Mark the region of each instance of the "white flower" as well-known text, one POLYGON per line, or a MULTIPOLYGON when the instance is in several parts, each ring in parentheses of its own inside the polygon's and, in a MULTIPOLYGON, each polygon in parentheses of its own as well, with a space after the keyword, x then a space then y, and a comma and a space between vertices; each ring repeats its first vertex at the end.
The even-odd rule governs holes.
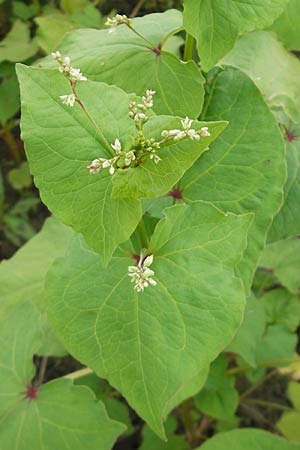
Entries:
POLYGON ((121 144, 118 138, 116 138, 114 144, 111 144, 111 146, 116 153, 117 154, 121 152, 121 144))
POLYGON ((137 113, 136 115, 135 113, 134 119, 135 123, 139 124, 143 122, 146 122, 148 118, 146 115, 147 114, 141 113, 137 113))
POLYGON ((132 150, 128 152, 125 155, 125 165, 128 166, 132 163, 130 162, 136 159, 136 157, 133 151, 132 150))
POLYGON ((75 103, 76 99, 75 95, 72 93, 73 94, 59 96, 62 101, 62 103, 67 105, 68 106, 73 107, 75 103))
POLYGON ((87 81, 87 78, 81 73, 80 69, 78 69, 70 67, 70 79, 73 81, 87 81))
POLYGON ((168 130, 164 130, 160 133, 164 139, 173 139, 175 142, 180 140, 186 137, 190 139, 199 141, 201 137, 205 137, 210 136, 210 134, 208 130, 208 127, 202 127, 200 130, 196 131, 195 129, 191 128, 193 121, 193 120, 186 117, 186 118, 181 120, 181 123, 183 128, 182 130, 176 129, 168 130))
POLYGON ((150 285, 156 286, 156 281, 152 278, 154 275, 154 271, 149 268, 153 261, 153 255, 148 256, 144 260, 144 253, 142 249, 139 261, 138 266, 128 266, 128 276, 132 278, 131 282, 135 283, 134 289, 138 292, 144 291, 144 289, 150 285))
POLYGON ((208 127, 202 127, 200 131, 201 132, 201 136, 206 137, 210 136, 210 132, 208 131, 208 127))
POLYGON ((108 31, 110 32, 114 31, 116 27, 122 24, 124 24, 128 26, 131 26, 132 24, 132 20, 130 19, 125 15, 116 14, 115 16, 111 18, 107 18, 105 25, 106 26, 112 28, 108 31))
POLYGON ((182 126, 184 130, 188 130, 190 129, 193 122, 193 120, 188 118, 187 116, 184 120, 181 120, 182 126))
POLYGON ((75 68, 71 67, 71 63, 70 58, 69 56, 62 57, 62 56, 59 51, 57 51, 50 54, 54 57, 60 66, 59 71, 72 81, 76 82, 77 81, 85 81, 88 79, 81 73, 80 69, 75 68))
POLYGON ((62 57, 59 51, 54 51, 56 52, 52 52, 51 55, 54 59, 58 60, 62 59, 62 57))
POLYGON ((91 164, 87 166, 87 168, 90 174, 94 174, 98 173, 101 169, 102 168, 102 164, 100 159, 94 159, 91 164))

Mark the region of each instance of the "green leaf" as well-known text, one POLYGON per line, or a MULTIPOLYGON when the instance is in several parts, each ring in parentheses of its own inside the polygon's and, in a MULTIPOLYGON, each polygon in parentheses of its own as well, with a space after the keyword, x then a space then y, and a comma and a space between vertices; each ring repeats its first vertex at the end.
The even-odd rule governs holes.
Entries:
POLYGON ((0 124, 3 125, 17 113, 20 107, 19 90, 17 78, 15 72, 14 64, 3 62, 5 63, 0 64, 0 77, 1 81, 0 86, 0 124))
POLYGON ((30 187, 32 183, 32 178, 30 173, 29 166, 28 162, 24 162, 17 168, 11 169, 8 173, 7 177, 9 182, 14 189, 19 190, 30 187))
POLYGON ((21 19, 25 21, 28 20, 36 14, 38 13, 38 8, 39 10, 38 4, 34 4, 28 5, 26 3, 19 1, 13 1, 13 14, 21 19))
POLYGON ((9 61, 14 62, 23 61, 31 57, 36 53, 38 48, 36 43, 34 40, 30 40, 30 34, 29 23, 24 23, 19 20, 16 20, 11 30, 6 36, 0 43, 0 62, 4 61, 9 61))
POLYGON ((229 345, 226 350, 230 352, 238 353, 247 363, 254 367, 256 366, 256 354, 265 330, 266 322, 266 317, 265 310, 260 300, 256 299, 255 295, 251 295, 247 300, 247 302, 243 321, 241 326, 233 340, 229 345))
POLYGON ((69 32, 77 27, 69 18, 62 14, 57 12, 54 14, 36 17, 35 22, 38 26, 36 34, 36 38, 39 45, 46 53, 54 52, 58 46, 67 32, 69 32))
POLYGON ((95 401, 94 397, 88 389, 83 387, 74 387, 70 380, 62 379, 53 381, 34 390, 30 389, 31 381, 34 374, 33 356, 38 350, 42 336, 39 327, 39 315, 34 307, 28 303, 13 310, 2 324, 0 334, 1 345, 0 350, 1 377, 0 400, 0 421, 1 445, 3 449, 13 448, 17 450, 51 450, 55 449, 66 450, 71 448, 75 450, 85 450, 88 442, 89 450, 109 450, 118 436, 123 430, 123 425, 109 419, 102 403, 95 401))
POLYGON ((262 361, 274 361, 274 363, 268 365, 270 366, 275 366, 284 364, 285 358, 292 358, 295 354, 297 342, 297 335, 294 333, 288 332, 283 325, 270 325, 266 330, 264 335, 257 350, 256 359, 258 363, 262 361))
POLYGON ((274 273, 282 284, 294 294, 299 293, 300 281, 300 239, 287 239, 269 244, 265 249, 260 260, 259 265, 273 271, 274 273))
POLYGON ((298 31, 298 27, 300 19, 300 5, 298 0, 289 0, 287 5, 285 9, 281 15, 277 18, 273 24, 270 29, 276 32, 278 38, 285 46, 289 50, 300 50, 300 36, 298 31))
POLYGON ((234 66, 245 72, 254 82, 260 90, 269 106, 275 110, 283 110, 288 117, 295 123, 300 123, 300 62, 295 56, 289 53, 277 39, 274 33, 266 31, 260 31, 240 37, 232 51, 219 63, 225 65, 234 66))
POLYGON ((65 259, 57 260, 48 276, 49 311, 53 325, 71 353, 122 393, 129 403, 160 437, 164 437, 162 422, 172 397, 207 366, 230 341, 241 321, 244 307, 244 295, 241 281, 235 276, 234 268, 242 256, 249 225, 252 219, 251 215, 236 216, 231 214, 225 215, 211 205, 201 202, 190 205, 179 205, 166 209, 166 217, 159 222, 151 239, 148 253, 154 255, 153 269, 157 286, 151 286, 141 293, 136 292, 127 274, 129 265, 134 263, 133 250, 129 244, 118 250, 109 263, 107 270, 102 269, 99 256, 84 245, 83 240, 75 240, 65 259))
POLYGON ((227 365, 227 361, 225 356, 221 354, 211 365, 208 378, 203 388, 195 398, 195 403, 198 409, 205 414, 219 420, 226 420, 233 416, 238 405, 239 401, 238 393, 234 387, 235 380, 234 377, 226 375, 225 372, 227 365))
POLYGON ((300 303, 298 297, 292 294, 284 289, 280 288, 278 289, 274 289, 262 296, 260 300, 264 307, 267 317, 268 322, 273 325, 278 324, 282 324, 287 330, 291 332, 295 332, 299 324, 300 320, 300 303))
MULTIPOLYGON (((169 192, 175 184, 192 165, 204 151, 208 149, 209 144, 214 141, 227 125, 227 122, 198 122, 194 121, 192 125, 195 130, 200 129, 204 126, 208 126, 211 137, 202 137, 199 142, 188 139, 178 143, 173 142, 161 147, 159 154, 161 161, 156 165, 149 158, 136 168, 120 171, 113 178, 113 189, 112 194, 114 198, 119 197, 131 197, 135 198, 146 197, 154 198, 165 194, 169 192)), ((149 119, 144 128, 146 138, 154 138, 158 143, 161 139, 161 133, 163 130, 178 129, 182 128, 179 118, 167 116, 158 116, 149 119)))
MULTIPOLYGON (((175 10, 169 10, 164 13, 151 14, 133 20, 134 28, 152 42, 153 46, 137 36, 123 25, 117 28, 114 33, 109 33, 109 30, 76 30, 66 36, 59 48, 62 54, 70 56, 72 63, 75 67, 79 67, 89 79, 104 82, 118 86, 127 92, 143 95, 148 88, 156 90, 154 110, 157 114, 163 114, 183 116, 197 118, 201 111, 204 97, 203 78, 196 64, 192 61, 184 63, 171 53, 164 51, 164 40, 182 26, 182 16, 180 12, 175 10), (162 49, 156 50, 160 44, 162 49)), ((44 65, 54 67, 53 61, 45 59, 44 65)))
MULTIPOLYGON (((93 373, 90 373, 74 379, 74 385, 83 385, 88 387, 93 390, 97 398, 103 402, 110 418, 126 425, 127 429, 124 433, 127 435, 131 434, 134 430, 130 419, 129 412, 129 408, 122 399, 113 397, 116 393, 117 392, 111 389, 106 389, 102 388, 104 380, 102 380, 93 373)), ((72 378, 72 373, 68 377, 72 378)))
POLYGON ((65 13, 70 14, 82 11, 87 4, 88 4, 89 0, 60 0, 60 7, 65 13))
POLYGON ((70 16, 70 19, 74 22, 81 28, 101 28, 102 24, 102 20, 101 15, 97 7, 90 3, 88 3, 81 11, 75 12, 70 16))
MULTIPOLYGON (((65 223, 83 234, 89 245, 101 253, 104 262, 106 263, 119 243, 126 241, 136 227, 141 215, 141 205, 136 199, 111 199, 112 178, 106 170, 99 175, 90 175, 85 167, 93 160, 101 156, 107 158, 108 153, 93 126, 78 104, 71 108, 62 104, 59 96, 70 92, 69 82, 57 71, 26 67, 18 65, 18 75, 21 86, 22 112, 22 135, 31 170, 43 201, 51 211, 65 223)), ((118 136, 123 144, 132 139, 136 132, 134 124, 128 115, 128 96, 118 88, 101 83, 86 81, 78 85, 78 94, 108 141, 113 143, 118 136)))
POLYGON ((299 140, 300 132, 300 124, 296 125, 287 123, 286 134, 286 155, 288 170, 288 178, 284 190, 284 203, 278 214, 276 215, 269 232, 268 237, 268 241, 271 242, 285 239, 291 236, 300 235, 300 210, 299 206, 300 190, 300 144, 299 140))
POLYGON ((201 446, 201 450, 223 450, 227 448, 231 450, 295 450, 299 450, 300 446, 287 441, 280 437, 264 431, 255 429, 247 428, 249 429, 241 429, 235 430, 225 433, 220 433, 210 439, 201 446))
POLYGON ((250 229, 247 248, 243 259, 239 265, 238 270, 244 281, 246 289, 249 292, 252 279, 260 254, 263 249, 268 229, 274 216, 281 205, 283 196, 282 192, 286 176, 286 167, 283 141, 274 117, 270 112, 263 100, 260 93, 251 80, 245 74, 233 69, 228 69, 218 75, 212 88, 210 99, 204 118, 208 120, 229 120, 229 125, 216 142, 211 144, 209 151, 205 153, 184 176, 181 184, 182 194, 185 201, 193 201, 202 200, 211 202, 224 211, 231 211, 237 214, 251 211, 255 213, 255 218, 250 229))
POLYGON ((170 416, 167 420, 165 427, 168 441, 166 442, 163 441, 156 436, 148 426, 144 426, 142 433, 143 437, 143 441, 141 447, 140 445, 139 450, 188 450, 190 447, 186 441, 184 436, 175 433, 177 426, 177 422, 175 416, 170 416))
POLYGON ((299 442, 300 444, 300 432, 299 428, 300 418, 300 384, 295 382, 290 382, 288 386, 288 394, 290 399, 293 404, 295 411, 289 412, 285 412, 277 423, 276 425, 281 432, 289 439, 292 441, 299 442))
MULTIPOLYGON (((8 311, 24 303, 31 302, 44 314, 46 310, 44 284, 45 276, 56 257, 63 256, 70 240, 74 234, 71 230, 53 218, 51 218, 46 221, 42 231, 35 236, 18 251, 14 255, 11 259, 2 261, 0 265, 0 295, 1 299, 0 314, 0 318, 4 319, 8 311)), ((45 344, 42 350, 42 354, 61 354, 66 352, 55 336, 49 324, 45 321, 44 325, 45 337, 45 344)))
POLYGON ((233 47, 238 35, 256 29, 264 28, 272 24, 274 20, 283 10, 288 0, 264 0, 263 5, 261 1, 253 0, 239 1, 233 0, 184 0, 184 24, 187 32, 196 38, 202 67, 206 72, 210 69, 233 47))

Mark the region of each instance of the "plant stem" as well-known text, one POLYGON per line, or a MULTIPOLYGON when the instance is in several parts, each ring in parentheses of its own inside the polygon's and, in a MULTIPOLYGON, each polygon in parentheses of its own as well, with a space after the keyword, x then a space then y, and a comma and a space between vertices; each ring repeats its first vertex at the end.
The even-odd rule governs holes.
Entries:
POLYGON ((155 49, 155 45, 143 35, 140 33, 130 25, 127 25, 127 27, 139 37, 143 40, 149 45, 150 45, 152 49, 155 49))
POLYGON ((97 132, 103 143, 105 147, 108 151, 111 156, 115 156, 110 144, 98 126, 94 119, 88 111, 85 105, 82 101, 78 96, 75 89, 75 83, 71 81, 71 83, 70 81, 72 91, 76 99, 76 101, 80 106, 97 132))
POLYGON ((2 130, 1 135, 3 139, 7 145, 10 152, 13 158, 17 163, 21 163, 22 161, 21 155, 20 155, 18 147, 13 135, 10 127, 6 124, 5 123, 2 130))
POLYGON ((93 373, 92 369, 88 368, 85 368, 68 374, 63 377, 69 379, 73 380, 93 373))
POLYGON ((37 385, 38 387, 42 385, 46 369, 48 360, 48 357, 44 356, 41 361, 40 370, 39 368, 39 373, 37 381, 37 385))
POLYGON ((138 2, 133 9, 130 15, 130 19, 131 18, 137 17, 136 16, 139 12, 141 8, 145 2, 145 0, 139 0, 138 2))
MULTIPOLYGON (((283 358, 270 360, 262 361, 261 362, 257 364, 257 368, 271 367, 274 366, 282 364, 289 364, 295 362, 299 362, 299 358, 292 357, 294 358, 283 358)), ((249 365, 244 365, 246 366, 242 366, 236 367, 226 370, 226 375, 233 375, 245 372, 249 370, 253 369, 253 367, 249 365)))
POLYGON ((277 372, 276 368, 275 370, 270 371, 265 377, 262 378, 252 385, 247 389, 240 395, 240 401, 244 400, 247 397, 253 392, 266 381, 276 374, 277 372))
POLYGON ((294 411, 294 409, 290 407, 280 404, 258 399, 245 399, 244 402, 250 404, 256 405, 264 407, 286 411, 294 411))
POLYGON ((141 246, 141 248, 143 248, 147 249, 149 246, 149 242, 148 235, 146 230, 144 221, 143 217, 142 217, 137 227, 137 230, 141 246))
POLYGON ((192 401, 191 399, 187 399, 179 406, 179 410, 185 430, 186 438, 188 442, 191 446, 194 442, 194 424, 192 414, 192 401))
POLYGON ((187 33, 186 35, 186 39, 185 44, 184 53, 183 57, 184 61, 194 60, 193 59, 193 55, 194 39, 191 35, 187 33))

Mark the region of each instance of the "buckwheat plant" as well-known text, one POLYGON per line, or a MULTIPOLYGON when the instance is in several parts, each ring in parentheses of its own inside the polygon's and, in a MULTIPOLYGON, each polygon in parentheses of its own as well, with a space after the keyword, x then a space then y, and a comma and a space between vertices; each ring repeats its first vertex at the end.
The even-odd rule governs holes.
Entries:
MULTIPOLYGON (((230 432, 210 440, 210 433, 235 423, 234 415, 240 398, 247 402, 248 393, 236 393, 233 376, 285 356, 293 358, 299 321, 295 321, 299 284, 298 270, 285 271, 279 256, 293 254, 299 232, 298 208, 297 147, 294 141, 300 120, 298 75, 273 78, 264 65, 269 47, 287 67, 294 71, 297 63, 270 31, 254 31, 268 27, 285 9, 286 0, 247 1, 247 5, 229 0, 210 2, 184 0, 184 13, 174 10, 133 18, 118 14, 107 19, 106 29, 75 29, 67 34, 54 52, 33 67, 17 64, 22 106, 21 127, 30 169, 42 199, 53 215, 38 234, 3 268, 6 277, 18 273, 13 282, 21 285, 15 298, 2 280, 4 324, 0 331, 1 342, 11 342, 11 349, 3 347, 3 387, 6 381, 9 393, 1 400, 4 429, 1 449, 40 449, 109 450, 124 431, 123 417, 128 415, 124 399, 147 424, 136 420, 137 433, 146 438, 141 448, 159 448, 155 435, 162 439, 170 438, 174 447, 222 450, 230 446, 250 450, 239 433, 230 432), (32 355, 60 355, 68 353, 81 362, 91 379, 82 376, 82 372, 41 385, 46 362, 41 363, 41 375, 33 376, 32 355), (282 322, 274 324, 270 317, 291 309, 282 322), (96 387, 105 403, 97 401, 85 384, 96 387), (163 423, 176 407, 175 426, 163 423), (288 348, 270 345, 279 334, 288 348), (185 437, 172 434, 171 429, 185 433, 185 437), (35 257, 28 262, 29 249, 35 257)), ((280 443, 275 445, 268 433, 245 430, 253 449, 264 448, 296 450, 278 436, 270 436, 280 443)), ((292 255, 285 259, 296 263, 292 255)))

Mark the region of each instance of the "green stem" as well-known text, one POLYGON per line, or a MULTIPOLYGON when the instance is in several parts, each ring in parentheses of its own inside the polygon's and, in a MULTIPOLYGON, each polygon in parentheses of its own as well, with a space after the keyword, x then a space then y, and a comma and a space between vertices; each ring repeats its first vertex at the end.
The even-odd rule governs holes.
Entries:
POLYGON ((13 158, 17 163, 21 163, 22 161, 21 155, 20 155, 18 147, 11 130, 9 126, 6 123, 3 127, 1 134, 3 139, 7 145, 11 154, 13 158))
POLYGON ((149 245, 149 241, 147 232, 145 226, 144 220, 143 217, 142 217, 137 227, 137 230, 141 246, 141 248, 143 248, 148 249, 149 245))
POLYGON ((105 147, 108 151, 111 156, 115 156, 115 154, 110 144, 98 126, 94 119, 88 111, 85 105, 82 101, 78 96, 75 89, 75 84, 74 82, 70 82, 72 91, 76 99, 76 101, 82 109, 97 132, 103 143, 105 147))
POLYGON ((194 39, 191 35, 187 33, 186 35, 186 39, 185 44, 184 53, 183 57, 184 61, 194 60, 193 59, 193 55, 194 39))
POLYGON ((151 46, 151 48, 155 49, 155 45, 143 35, 140 33, 130 25, 127 25, 128 28, 139 37, 143 40, 149 45, 151 46))
POLYGON ((130 15, 130 19, 131 18, 137 17, 136 16, 139 12, 146 0, 139 0, 133 9, 130 15))
MULTIPOLYGON (((275 366, 282 364, 289 364, 295 362, 299 362, 299 358, 298 358, 292 357, 294 358, 283 358, 270 360, 262 361, 257 364, 257 368, 264 368, 275 366)), ((249 370, 253 369, 253 366, 247 365, 243 366, 236 367, 229 369, 225 372, 227 376, 228 375, 233 375, 245 372, 249 370)))
POLYGON ((39 368, 39 373, 37 381, 37 387, 41 386, 43 382, 48 360, 48 357, 44 356, 41 361, 40 370, 39 368))
POLYGON ((192 414, 192 400, 190 399, 186 399, 179 407, 180 414, 185 430, 186 438, 189 443, 193 445, 194 437, 194 424, 192 414))
POLYGON ((277 373, 277 370, 275 369, 270 372, 264 377, 262 378, 252 385, 247 389, 240 395, 240 401, 244 400, 247 397, 265 382, 277 373))
POLYGON ((294 409, 287 406, 272 402, 270 402, 258 399, 245 399, 244 402, 250 404, 256 405, 264 407, 286 411, 294 411, 294 409))

